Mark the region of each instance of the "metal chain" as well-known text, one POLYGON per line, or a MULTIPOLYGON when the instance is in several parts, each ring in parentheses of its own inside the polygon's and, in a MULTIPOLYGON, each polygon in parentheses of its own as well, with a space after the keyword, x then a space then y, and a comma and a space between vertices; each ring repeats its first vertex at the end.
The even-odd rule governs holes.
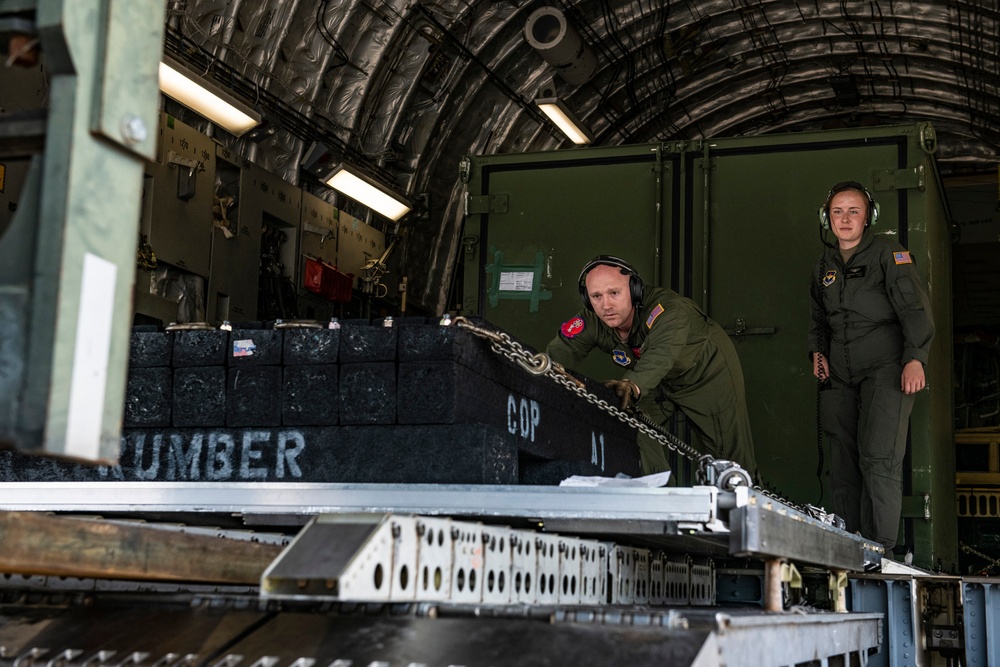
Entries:
POLYGON ((703 455, 691 446, 671 435, 670 438, 637 417, 622 410, 588 391, 583 383, 572 376, 559 364, 554 362, 544 353, 533 354, 505 333, 476 326, 463 316, 454 319, 455 324, 490 342, 493 351, 522 367, 531 374, 548 377, 591 404, 607 412, 628 425, 645 433, 673 451, 678 453, 695 463, 710 462, 714 460, 711 456, 703 455))
POLYGON ((985 560, 989 564, 981 571, 986 572, 995 567, 1000 566, 1000 560, 998 560, 989 555, 983 553, 963 543, 960 543, 960 550, 966 553, 976 556, 985 560))
MULTIPOLYGON (((662 429, 641 412, 632 415, 587 391, 584 383, 572 376, 559 364, 554 362, 544 353, 531 353, 508 334, 476 325, 464 317, 460 316, 451 321, 456 325, 489 342, 493 351, 518 365, 531 374, 548 377, 568 390, 634 428, 646 434, 662 445, 688 459, 703 470, 711 465, 717 460, 710 455, 701 453, 690 445, 662 429)), ((835 525, 837 517, 818 507, 796 504, 757 483, 750 486, 762 495, 791 507, 822 522, 835 525)))

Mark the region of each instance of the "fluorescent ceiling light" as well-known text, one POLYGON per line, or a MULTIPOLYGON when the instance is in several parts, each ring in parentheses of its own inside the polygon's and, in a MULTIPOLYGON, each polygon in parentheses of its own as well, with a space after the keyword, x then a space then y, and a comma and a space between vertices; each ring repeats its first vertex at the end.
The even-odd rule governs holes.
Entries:
POLYGON ((332 174, 326 181, 329 186, 372 209, 391 220, 396 221, 411 210, 410 206, 399 196, 345 164, 340 164, 334 170, 332 174))
POLYGON ((549 118, 570 140, 579 145, 591 144, 594 140, 593 136, 583 123, 557 98, 541 98, 534 101, 549 118))
POLYGON ((257 113, 222 90, 208 83, 182 66, 170 60, 163 60, 159 67, 159 88, 164 94, 191 109, 236 136, 241 136, 261 123, 261 118, 257 113))

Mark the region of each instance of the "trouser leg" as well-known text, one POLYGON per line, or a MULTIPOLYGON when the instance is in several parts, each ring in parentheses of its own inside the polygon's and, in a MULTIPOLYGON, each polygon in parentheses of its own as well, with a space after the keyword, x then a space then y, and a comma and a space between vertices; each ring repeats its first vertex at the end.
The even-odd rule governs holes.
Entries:
MULTIPOLYGON (((640 468, 644 475, 665 471, 669 469, 664 449, 660 442, 643 432, 639 430, 637 441, 640 457, 640 468)), ((662 408, 657 403, 653 394, 648 397, 643 397, 636 403, 636 408, 644 413, 655 423, 665 425, 669 419, 669 415, 664 415, 662 408)))
POLYGON ((716 350, 700 369, 700 378, 695 388, 690 388, 671 396, 694 428, 696 447, 715 458, 735 461, 756 479, 757 469, 752 434, 746 404, 745 389, 740 362, 733 343, 722 329, 715 329, 710 338, 716 350))
POLYGON ((858 444, 860 469, 863 477, 864 495, 867 501, 862 513, 862 534, 880 542, 889 550, 895 545, 899 528, 902 494, 902 466, 905 453, 909 417, 915 397, 903 393, 900 388, 901 367, 892 366, 883 369, 862 383, 858 444))
POLYGON ((832 485, 833 511, 844 519, 847 530, 852 532, 862 530, 861 513, 862 479, 859 463, 857 435, 859 413, 857 392, 842 386, 824 390, 820 394, 820 410, 822 426, 830 447, 830 466, 832 485))
POLYGON ((745 403, 741 401, 737 402, 712 416, 717 444, 714 446, 716 456, 734 461, 746 470, 756 480, 758 476, 758 472, 748 418, 745 403))
POLYGON ((700 451, 710 455, 714 458, 735 461, 756 479, 757 468, 745 403, 730 394, 725 394, 725 399, 706 405, 689 400, 679 406, 692 428, 692 444, 700 451))

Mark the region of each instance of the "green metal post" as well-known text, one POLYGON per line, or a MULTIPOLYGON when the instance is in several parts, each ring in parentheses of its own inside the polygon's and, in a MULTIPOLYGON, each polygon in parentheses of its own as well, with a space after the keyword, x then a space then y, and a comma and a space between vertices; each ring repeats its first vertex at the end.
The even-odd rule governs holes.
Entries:
MULTIPOLYGON (((28 253, 33 256, 34 268, 5 285, 28 296, 20 318, 25 330, 24 369, 16 418, 1 426, 19 448, 85 459, 117 460, 131 325, 131 301, 144 160, 155 157, 159 65, 165 10, 162 0, 38 0, 35 20, 50 84, 50 101, 40 179, 33 193, 26 187, 25 197, 37 197, 36 237, 33 247, 25 247, 6 237, 0 245, 0 260, 28 253)), ((29 225, 30 206, 10 226, 29 225)))

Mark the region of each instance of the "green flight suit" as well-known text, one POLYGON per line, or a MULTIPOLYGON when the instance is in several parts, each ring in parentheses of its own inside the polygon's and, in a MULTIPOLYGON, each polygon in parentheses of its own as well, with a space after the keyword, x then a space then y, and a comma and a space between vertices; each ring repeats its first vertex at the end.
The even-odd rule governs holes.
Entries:
MULTIPOLYGON (((740 362, 734 346, 725 331, 698 308, 694 302, 669 289, 646 287, 643 292, 644 308, 636 313, 627 341, 622 341, 594 312, 585 309, 561 326, 559 334, 547 345, 547 353, 553 360, 570 368, 596 348, 610 355, 612 361, 623 369, 622 379, 634 381, 641 393, 636 407, 663 426, 677 410, 686 416, 698 438, 699 449, 719 459, 735 460, 754 477, 757 471, 740 362)), ((641 469, 644 474, 668 470, 662 445, 642 435, 639 439, 641 469)))
POLYGON ((908 421, 915 397, 902 392, 901 383, 903 364, 915 359, 926 365, 934 326, 924 284, 913 263, 910 254, 891 238, 867 230, 845 266, 839 248, 826 249, 814 270, 810 288, 811 306, 810 353, 822 352, 828 360, 831 375, 829 387, 820 392, 820 412, 823 429, 830 443, 834 512, 843 517, 848 528, 891 549, 896 544, 902 500, 902 464, 905 453, 908 421))

